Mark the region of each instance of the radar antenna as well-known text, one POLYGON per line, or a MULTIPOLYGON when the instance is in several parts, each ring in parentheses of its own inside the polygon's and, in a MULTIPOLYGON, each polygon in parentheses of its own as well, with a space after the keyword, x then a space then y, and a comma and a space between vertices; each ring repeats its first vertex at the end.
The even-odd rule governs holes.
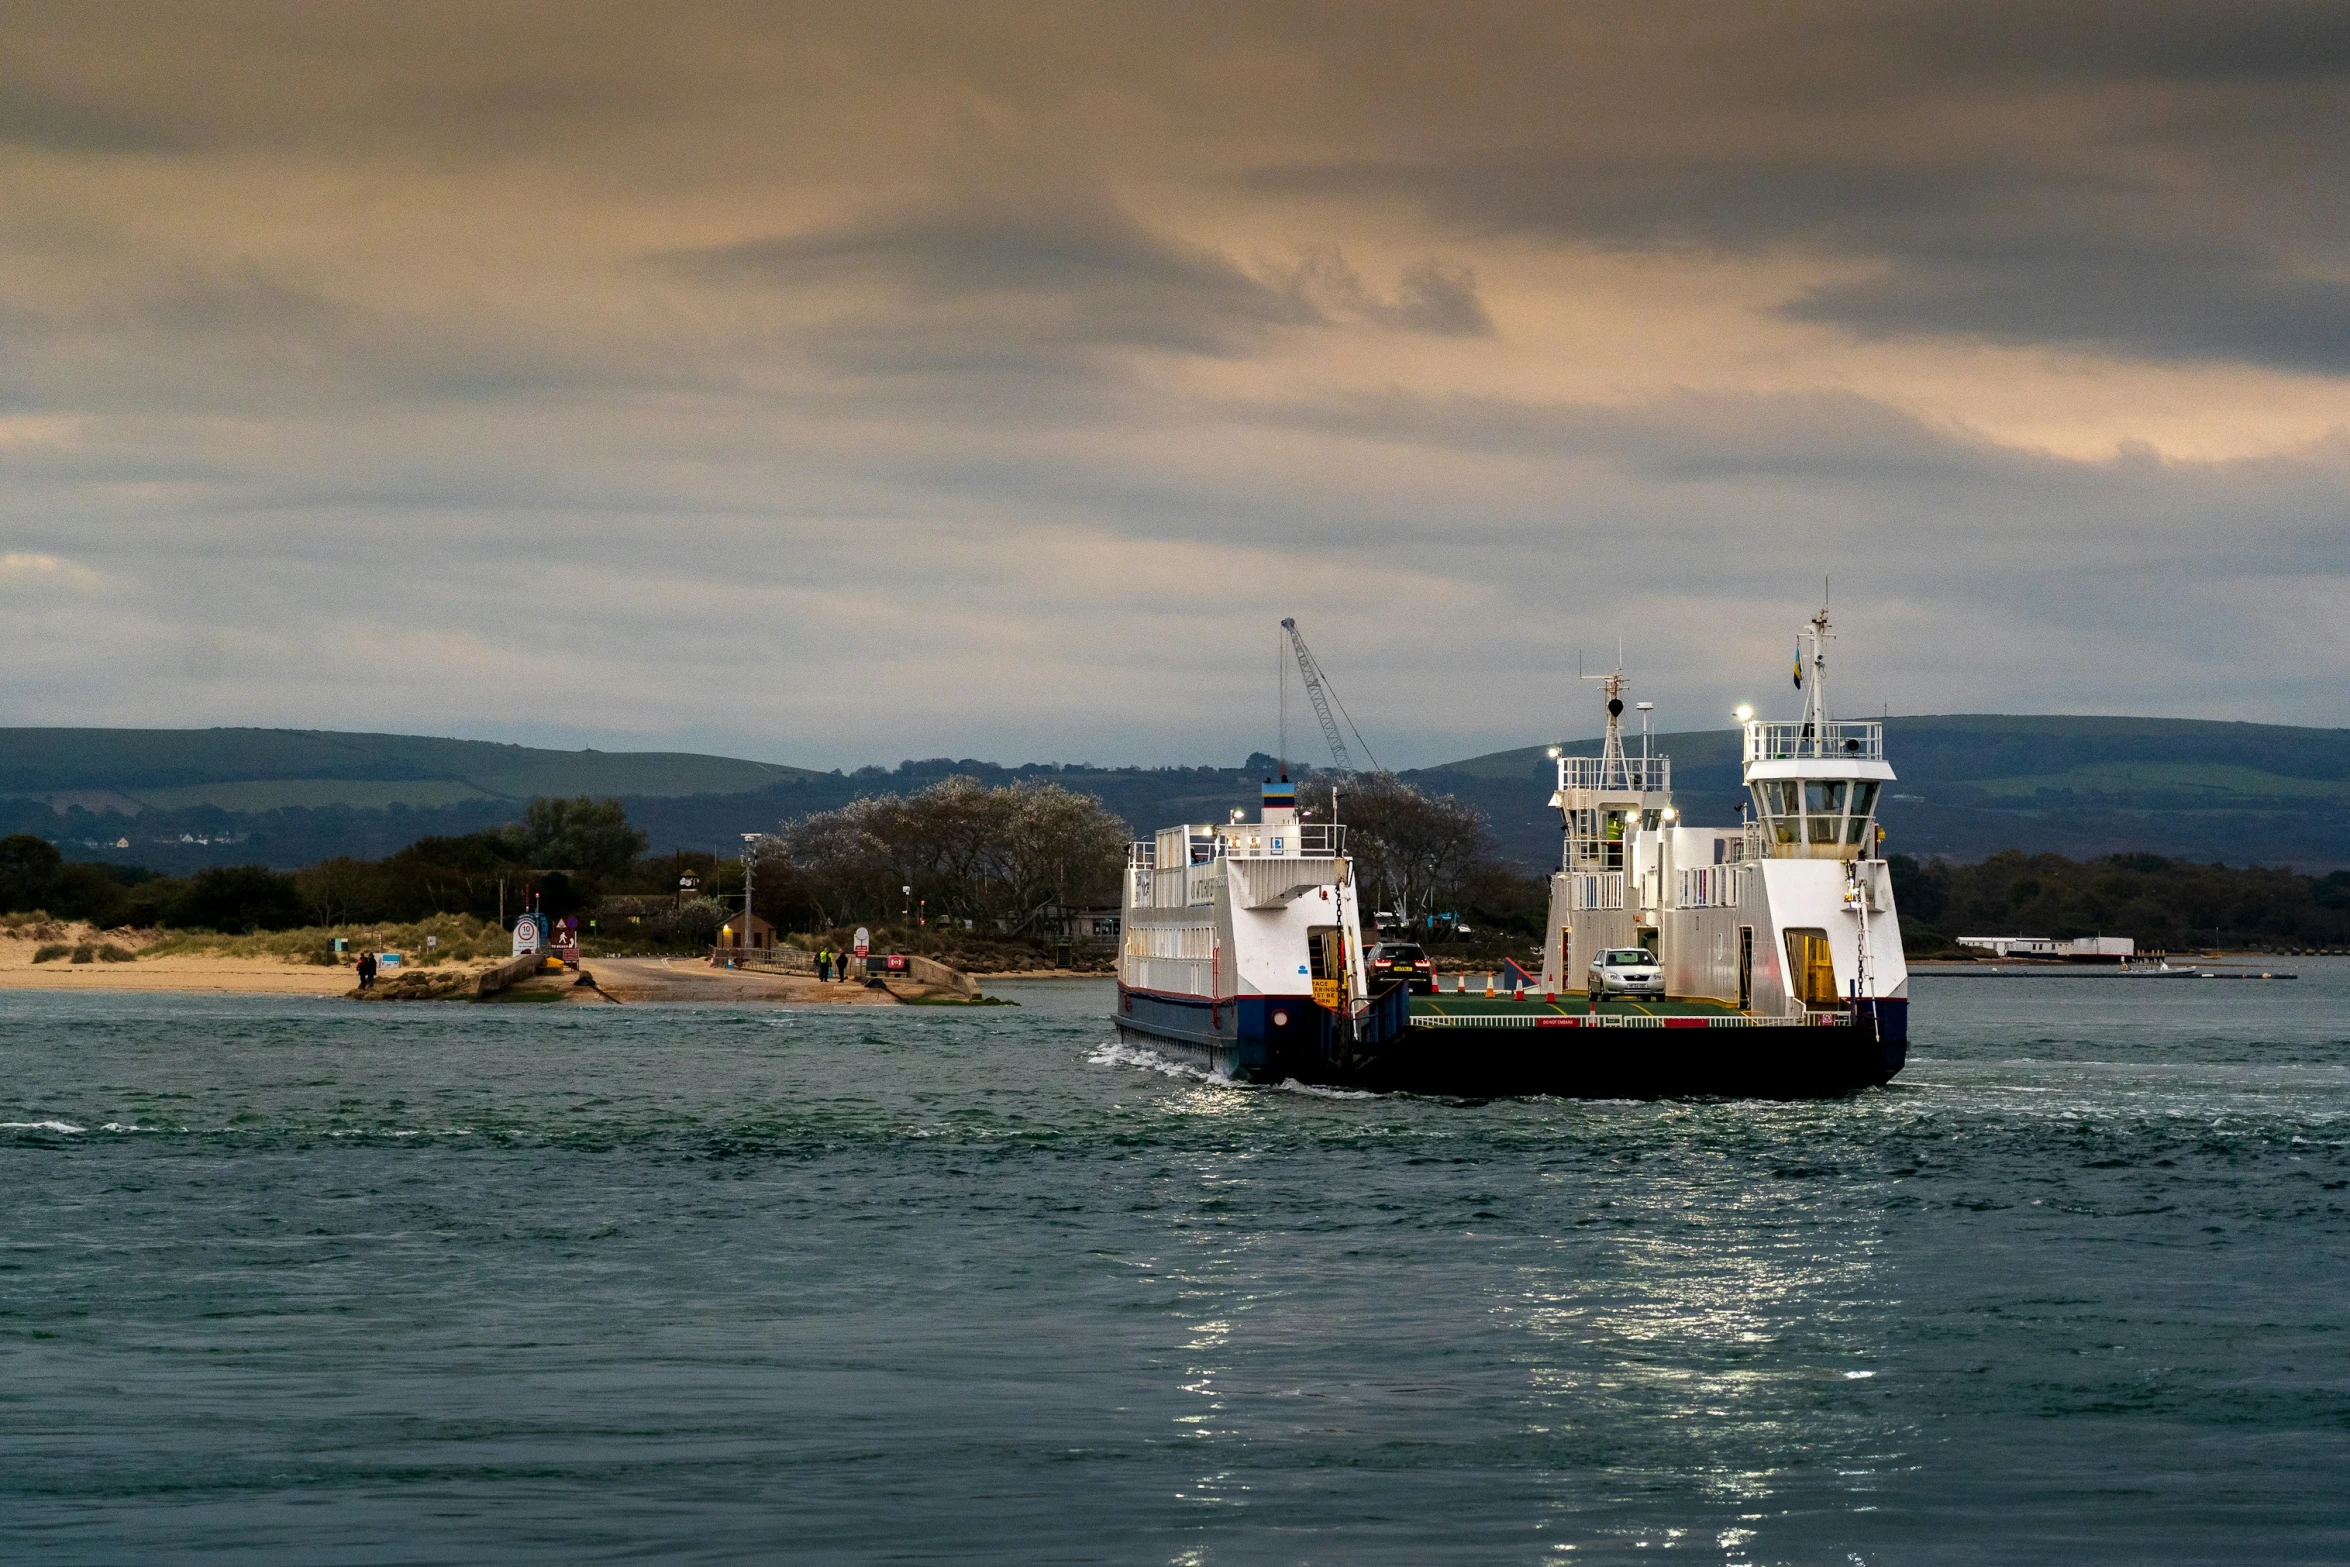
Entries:
POLYGON ((1628 765, 1621 740, 1621 716, 1625 706, 1621 696, 1630 683, 1622 667, 1622 653, 1619 645, 1618 664, 1612 672, 1598 675, 1582 674, 1579 679, 1600 682, 1606 695, 1607 722, 1600 767, 1599 787, 1619 789, 1631 787, 1628 765))
MULTIPOLYGON (((1336 696, 1298 629, 1294 618, 1284 618, 1280 623, 1291 642, 1306 692, 1318 718, 1338 771, 1351 774, 1357 770, 1331 706, 1336 696)), ((1351 730, 1374 771, 1382 770, 1340 700, 1337 711, 1346 717, 1346 727, 1351 730)))

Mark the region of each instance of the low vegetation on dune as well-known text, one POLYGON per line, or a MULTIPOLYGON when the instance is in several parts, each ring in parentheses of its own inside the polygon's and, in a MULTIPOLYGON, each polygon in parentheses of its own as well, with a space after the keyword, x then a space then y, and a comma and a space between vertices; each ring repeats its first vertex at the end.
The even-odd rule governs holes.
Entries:
POLYGON ((403 964, 425 966, 507 957, 512 939, 499 924, 459 913, 408 922, 297 927, 292 929, 239 934, 199 930, 165 932, 141 956, 195 955, 314 963, 323 966, 354 963, 360 949, 403 953, 403 964), (338 956, 333 945, 339 937, 348 949, 338 956))
POLYGON ((68 933, 68 923, 54 919, 45 908, 28 908, 0 914, 0 936, 55 943, 68 933))

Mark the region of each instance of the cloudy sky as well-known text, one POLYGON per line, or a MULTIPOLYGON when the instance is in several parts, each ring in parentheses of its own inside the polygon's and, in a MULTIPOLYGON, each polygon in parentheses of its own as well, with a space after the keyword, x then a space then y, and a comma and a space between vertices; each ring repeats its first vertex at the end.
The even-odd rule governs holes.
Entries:
POLYGON ((1840 706, 1898 711, 2116 712, 2350 724, 2350 8, 2335 4, 1950 4, 1098 5, 16 4, 0 28, 0 724, 313 725, 731 753, 826 767, 919 756, 1228 763, 1271 739, 1279 617, 1296 615, 1381 759, 1405 766, 1592 728, 1575 667, 1625 659, 1665 729, 1711 725, 1742 697, 1785 706, 1792 633, 1833 576, 1840 706))

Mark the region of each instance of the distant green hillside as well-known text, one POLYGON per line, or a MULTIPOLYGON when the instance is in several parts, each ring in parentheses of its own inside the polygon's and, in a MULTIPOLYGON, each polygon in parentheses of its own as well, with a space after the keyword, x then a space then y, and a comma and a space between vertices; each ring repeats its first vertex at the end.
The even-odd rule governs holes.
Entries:
MULTIPOLYGON (((1099 796, 1141 834, 1172 822, 1213 820, 1250 803, 1270 759, 1252 756, 1238 767, 1128 768, 999 764, 946 757, 842 774, 692 754, 558 751, 472 741, 314 731, 0 729, 0 832, 38 832, 78 857, 92 855, 172 870, 246 861, 290 867, 341 854, 379 856, 427 834, 458 833, 515 819, 533 794, 618 795, 657 846, 733 850, 741 834, 866 794, 908 792, 960 771, 994 784, 1038 776, 1099 796)), ((1890 719, 1887 752, 1900 778, 1880 810, 1896 851, 1975 861, 2009 847, 2085 858, 2131 850, 2238 865, 2282 863, 2317 872, 2350 866, 2350 731, 2160 719, 1948 715, 1890 719)), ((1539 744, 1413 771, 1405 777, 1483 809, 1504 852, 1530 868, 1549 868, 1559 849, 1549 760, 1539 744)), ((1737 733, 1721 730, 1654 735, 1651 750, 1672 757, 1678 799, 1694 822, 1733 822, 1741 792, 1737 733)), ((1580 755, 1597 751, 1589 738, 1568 747, 1580 755)))
POLYGON ((208 806, 239 813, 326 807, 430 809, 477 801, 525 801, 540 793, 660 797, 748 793, 791 778, 818 776, 804 769, 689 753, 561 751, 486 742, 397 735, 261 729, 154 730, 0 728, 0 796, 32 796, 93 811, 127 815, 208 806))
MULTIPOLYGON (((2350 864, 2350 731, 2188 720, 2056 716, 1938 715, 1887 719, 1886 752, 1899 777, 1880 813, 1897 846, 1910 853, 1973 859, 2010 847, 2082 855, 2138 850, 2233 863, 2284 863, 2325 870, 2350 864)), ((1556 851, 1556 824, 1545 805, 1553 770, 1542 745, 1450 762, 1409 775, 1424 786, 1461 795, 1485 809, 1512 853, 1540 864, 1556 851)), ((1719 730, 1653 736, 1651 751, 1672 758, 1676 792, 1696 820, 1733 820, 1741 788, 1737 731, 1719 730)), ((1599 742, 1569 742, 1568 754, 1596 754, 1599 742)))

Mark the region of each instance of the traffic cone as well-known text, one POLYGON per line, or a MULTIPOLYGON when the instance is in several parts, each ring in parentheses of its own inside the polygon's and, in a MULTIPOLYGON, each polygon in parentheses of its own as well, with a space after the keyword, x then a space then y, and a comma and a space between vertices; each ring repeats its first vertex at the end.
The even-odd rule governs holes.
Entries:
POLYGON ((1521 1002, 1526 998, 1522 979, 1513 981, 1513 991, 1511 1000, 1521 1002))
POLYGON ((1494 977, 1490 972, 1486 977, 1484 994, 1487 999, 1496 996, 1494 977))

